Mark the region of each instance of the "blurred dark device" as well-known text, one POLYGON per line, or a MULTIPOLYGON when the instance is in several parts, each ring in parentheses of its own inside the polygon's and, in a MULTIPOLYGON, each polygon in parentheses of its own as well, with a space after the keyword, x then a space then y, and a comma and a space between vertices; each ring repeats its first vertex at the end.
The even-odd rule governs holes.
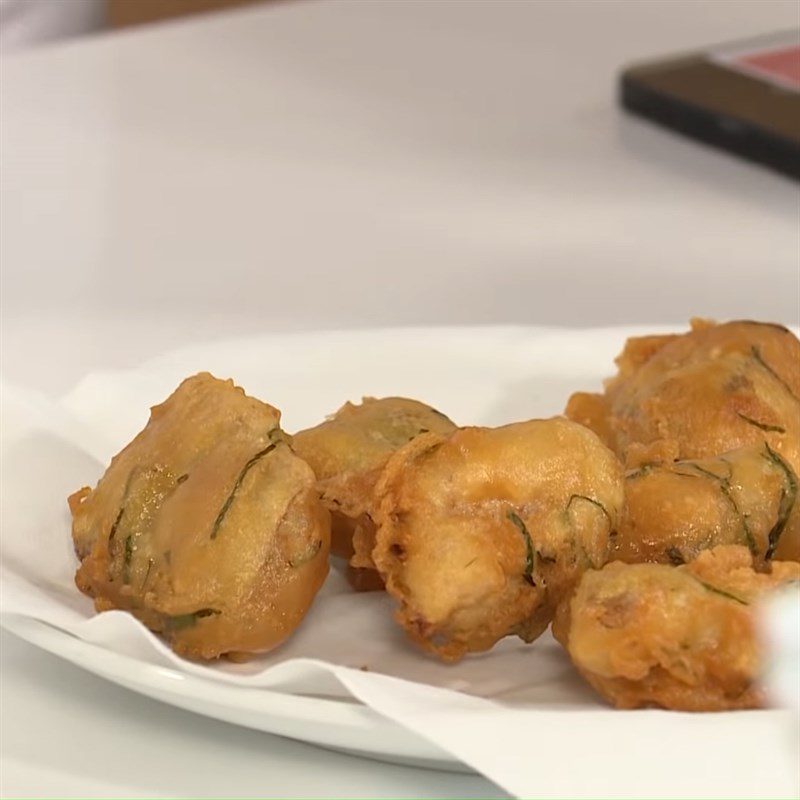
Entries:
POLYGON ((769 166, 795 178, 800 178, 800 30, 714 48, 687 56, 633 65, 622 72, 620 83, 621 102, 626 109, 686 135, 769 166))

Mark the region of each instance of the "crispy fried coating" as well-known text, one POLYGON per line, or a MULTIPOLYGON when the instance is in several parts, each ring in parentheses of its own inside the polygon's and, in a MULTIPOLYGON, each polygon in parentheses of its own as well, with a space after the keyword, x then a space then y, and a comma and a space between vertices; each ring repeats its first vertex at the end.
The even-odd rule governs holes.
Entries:
POLYGON ((380 472, 389 458, 395 451, 421 433, 450 433, 456 427, 445 415, 418 401, 400 397, 366 398, 359 405, 347 403, 319 426, 296 433, 293 439, 293 446, 298 454, 310 464, 316 475, 322 501, 332 514, 332 550, 334 554, 350 559, 351 568, 348 573, 354 588, 363 589, 382 588, 382 583, 376 574, 371 554, 375 544, 375 526, 373 520, 373 491, 380 472))
POLYGON ((767 323, 738 321, 720 324, 693 319, 691 331, 683 335, 653 336, 629 339, 617 362, 619 374, 608 382, 604 395, 576 394, 569 399, 566 416, 595 430, 630 467, 658 456, 685 459, 705 458, 766 441, 772 450, 788 461, 797 474, 800 470, 800 342, 787 328, 767 323))
POLYGON ((657 564, 625 564, 617 561, 584 575, 572 597, 560 604, 553 627, 556 638, 564 645, 580 674, 608 701, 619 708, 658 707, 688 711, 710 711, 761 707, 765 696, 759 684, 762 656, 755 628, 753 604, 765 594, 789 582, 800 580, 800 563, 772 561, 767 572, 755 572, 748 548, 728 545, 702 552, 695 562, 679 567, 657 564))
POLYGON ((75 580, 80 590, 94 598, 97 610, 126 609, 166 639, 176 652, 189 657, 206 659, 269 650, 287 638, 301 621, 328 572, 330 517, 319 501, 311 468, 293 453, 280 427, 278 410, 247 395, 231 381, 221 381, 206 373, 185 380, 163 404, 153 407, 148 425, 115 457, 94 490, 84 488, 70 498, 75 549, 81 561, 75 580))
POLYGON ((800 560, 800 533, 797 514, 793 513, 798 491, 797 477, 787 462, 764 442, 710 459, 647 463, 625 474, 626 505, 614 543, 613 558, 630 563, 653 562, 680 564, 694 560, 700 552, 724 544, 741 544, 749 549, 759 567, 774 557, 779 560, 800 560))
POLYGON ((616 458, 589 429, 561 418, 513 424, 498 428, 464 428, 448 435, 430 433, 418 436, 389 459, 376 489, 378 532, 373 557, 391 595, 400 602, 396 618, 416 644, 446 660, 457 660, 468 652, 487 650, 506 635, 515 634, 530 642, 548 626, 558 600, 587 568, 604 565, 623 500, 622 470, 616 458))
MULTIPOLYGON (((618 375, 607 382, 605 394, 575 393, 569 400, 565 415, 595 431, 629 467, 648 467, 679 460, 704 460, 747 447, 768 446, 772 463, 787 474, 778 504, 781 528, 773 533, 781 537, 772 554, 782 560, 800 560, 800 505, 795 501, 800 462, 800 342, 787 328, 769 323, 738 321, 720 324, 693 319, 691 331, 682 335, 649 336, 629 339, 617 361, 618 375)), ((668 542, 697 523, 687 539, 702 540, 701 519, 678 521, 677 515, 701 507, 704 530, 723 521, 724 513, 712 511, 710 485, 684 495, 664 466, 643 485, 628 482, 632 511, 626 536, 620 536, 620 545, 641 543, 649 559, 661 541, 668 542), (645 495, 653 486, 657 492, 648 500, 645 495), (670 502, 668 484, 677 489, 670 502), (642 526, 646 521, 652 527, 648 533, 642 526)), ((737 482, 716 482, 734 516, 738 493, 745 505, 766 488, 760 477, 764 470, 741 470, 741 480, 756 480, 752 487, 737 482)), ((767 551, 743 531, 750 524, 746 510, 739 509, 727 530, 708 539, 712 545, 731 541, 737 530, 744 535, 755 556, 767 551)), ((629 551, 625 560, 639 560, 639 556, 629 551)))

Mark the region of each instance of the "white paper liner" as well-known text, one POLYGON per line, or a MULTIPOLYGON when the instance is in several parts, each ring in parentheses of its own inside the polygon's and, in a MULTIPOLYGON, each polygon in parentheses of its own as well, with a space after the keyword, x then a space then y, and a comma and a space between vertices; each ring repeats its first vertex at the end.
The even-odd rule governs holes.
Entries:
MULTIPOLYGON (((128 613, 116 611, 95 615, 91 601, 79 593, 72 582, 77 563, 71 544, 66 496, 83 484, 94 485, 109 458, 144 424, 148 406, 163 399, 181 378, 207 365, 225 377, 221 363, 237 368, 236 378, 250 391, 273 403, 273 398, 250 387, 241 373, 263 370, 265 339, 171 353, 137 371, 88 376, 64 402, 56 403, 35 392, 5 383, 2 388, 2 514, 0 612, 36 618, 89 642, 139 660, 231 684, 319 696, 350 695, 454 755, 516 796, 701 796, 718 797, 794 796, 798 778, 785 749, 785 720, 778 711, 696 715, 657 711, 617 712, 606 707, 577 676, 562 650, 547 633, 531 646, 509 637, 488 653, 467 658, 456 665, 442 664, 416 650, 392 619, 393 602, 384 592, 353 593, 336 564, 307 618, 284 647, 243 664, 219 662, 207 666, 181 659, 128 613)), ((572 333, 573 358, 542 374, 543 385, 552 387, 535 401, 516 398, 503 409, 524 417, 514 402, 534 410, 527 416, 556 412, 565 399, 563 383, 570 374, 573 388, 591 388, 629 331, 572 333)), ((548 352, 554 335, 533 331, 528 342, 499 366, 462 342, 471 357, 510 377, 519 376, 519 365, 548 352)), ((415 384, 412 378, 396 389, 451 409, 436 382, 415 384)), ((335 393, 321 380, 321 395, 315 402, 329 412, 359 392, 335 393)), ((287 348, 284 343, 271 353, 270 373, 286 379, 297 353, 288 352, 285 365, 274 363, 287 348)), ((503 329, 489 333, 460 333, 480 345, 493 337, 512 341, 519 331, 503 329)), ((375 338, 366 333, 345 335, 338 345, 342 357, 353 356, 347 349, 375 338)), ((487 390, 474 381, 474 404, 487 406, 487 390)), ((499 414, 476 412, 469 421, 500 423, 499 414)), ((410 347, 401 337, 385 342, 385 349, 410 347)), ((376 350, 371 370, 379 371, 384 354, 376 350)), ((454 347, 459 337, 452 332, 440 349, 454 347)), ((420 337, 416 345, 431 350, 429 335, 420 337)), ((309 392, 306 384, 296 390, 299 398, 309 392)), ((310 339, 296 345, 308 352, 310 339)), ((306 417, 321 413, 307 406, 306 417)))

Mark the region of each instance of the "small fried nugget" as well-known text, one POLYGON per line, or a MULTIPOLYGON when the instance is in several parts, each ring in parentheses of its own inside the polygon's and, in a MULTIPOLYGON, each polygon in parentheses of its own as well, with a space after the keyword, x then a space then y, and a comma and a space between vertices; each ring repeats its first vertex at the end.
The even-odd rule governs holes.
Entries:
POLYGON ((800 342, 787 328, 769 323, 738 321, 720 324, 693 319, 691 331, 683 335, 652 336, 629 339, 617 362, 619 375, 608 381, 604 395, 577 393, 569 399, 566 416, 595 430, 629 466, 658 457, 701 459, 766 441, 773 450, 789 463, 797 474, 800 470, 800 342))
POLYGON ((165 402, 153 408, 147 426, 115 457, 94 490, 84 488, 70 498, 75 550, 81 561, 75 584, 95 600, 96 610, 127 609, 151 629, 162 634, 177 653, 194 658, 235 657, 276 647, 293 632, 308 610, 327 573, 330 530, 329 515, 318 500, 312 469, 293 453, 279 426, 279 411, 247 395, 231 381, 221 381, 206 373, 185 380, 165 402))
POLYGON ((800 560, 800 516, 795 511, 798 487, 797 477, 788 463, 765 442, 709 459, 648 463, 628 472, 625 479, 626 507, 621 520, 612 558, 630 563, 653 562, 680 564, 694 560, 702 551, 724 544, 746 545, 759 566, 773 558, 780 560, 800 560))
POLYGON ((679 567, 660 564, 626 564, 614 561, 598 571, 586 572, 573 595, 559 606, 553 628, 554 635, 566 648, 577 669, 599 694, 618 708, 658 707, 687 711, 711 711, 761 707, 765 701, 759 681, 763 659, 752 604, 774 589, 800 579, 800 563, 772 561, 767 572, 756 572, 748 548, 728 545, 702 552, 695 562, 679 567))
POLYGON ((297 433, 293 438, 293 446, 298 454, 310 464, 317 477, 322 501, 332 514, 332 553, 351 560, 348 575, 355 588, 368 590, 382 588, 382 583, 376 574, 371 554, 375 543, 375 526, 373 520, 373 491, 380 472, 389 458, 395 451, 420 434, 429 432, 445 434, 455 430, 455 426, 445 415, 418 401, 399 397, 366 398, 358 405, 347 403, 320 425, 297 433))
POLYGON ((562 418, 524 422, 497 428, 463 428, 449 435, 423 434, 398 451, 388 462, 377 487, 377 543, 372 555, 390 594, 400 601, 396 619, 416 643, 445 660, 457 660, 468 652, 486 650, 510 633, 532 642, 548 625, 558 601, 585 569, 604 565, 623 500, 623 473, 616 458, 589 429, 562 418))

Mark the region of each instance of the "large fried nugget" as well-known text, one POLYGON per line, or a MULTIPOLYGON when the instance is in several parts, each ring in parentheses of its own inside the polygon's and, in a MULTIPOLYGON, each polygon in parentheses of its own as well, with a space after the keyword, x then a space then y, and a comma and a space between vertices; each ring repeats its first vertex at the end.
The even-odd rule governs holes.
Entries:
POLYGON ((487 650, 503 637, 513 633, 530 642, 549 625, 556 603, 586 569, 604 564, 623 501, 622 470, 616 458, 591 431, 566 419, 533 420, 497 428, 463 428, 449 435, 425 434, 418 437, 391 457, 376 488, 378 532, 373 557, 390 593, 401 603, 396 618, 415 642, 446 660, 456 660, 468 652, 487 650))
POLYGON ((629 339, 617 360, 618 374, 607 383, 604 395, 577 393, 569 399, 566 416, 593 429, 631 466, 653 459, 653 455, 675 459, 702 459, 764 442, 800 473, 800 343, 790 330, 778 325, 749 321, 718 324, 693 319, 691 331, 683 335, 652 336, 629 339))
POLYGON ((327 575, 330 528, 328 513, 319 503, 312 469, 292 452, 279 426, 280 414, 276 409, 248 396, 231 381, 220 381, 206 373, 185 380, 165 402, 153 408, 146 428, 116 456, 95 489, 84 488, 70 498, 75 549, 81 561, 75 580, 80 590, 94 598, 97 610, 126 609, 165 638, 177 653, 195 658, 209 659, 268 650, 281 643, 298 626, 327 575))
POLYGON ((757 632, 753 604, 778 587, 800 579, 800 563, 772 561, 767 572, 755 572, 751 553, 742 546, 722 546, 702 553, 693 563, 678 567, 659 564, 626 564, 616 561, 583 576, 573 596, 560 605, 553 628, 556 638, 564 645, 580 674, 607 700, 618 708, 658 707, 688 711, 710 711, 761 707, 766 699, 759 681, 763 657, 757 632))

